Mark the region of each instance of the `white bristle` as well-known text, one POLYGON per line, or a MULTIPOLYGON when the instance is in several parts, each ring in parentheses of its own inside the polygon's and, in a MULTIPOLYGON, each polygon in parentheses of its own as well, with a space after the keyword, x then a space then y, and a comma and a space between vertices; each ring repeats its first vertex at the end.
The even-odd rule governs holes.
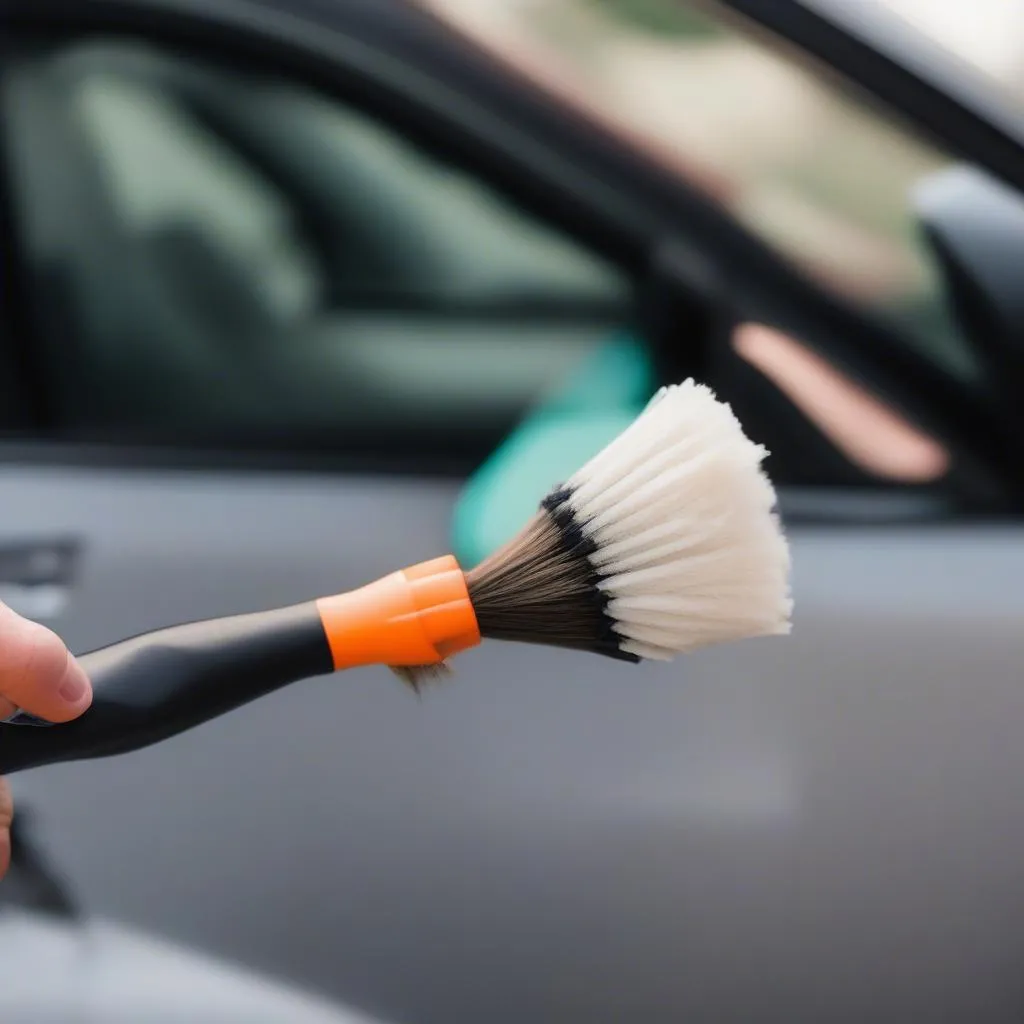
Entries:
POLYGON ((661 390, 628 429, 573 476, 565 487, 574 517, 597 547, 590 559, 603 578, 600 585, 608 599, 607 610, 623 640, 621 649, 642 658, 663 660, 707 645, 756 636, 787 634, 790 630, 789 551, 775 510, 776 494, 761 465, 768 452, 748 439, 728 404, 720 402, 709 388, 691 381, 661 390))

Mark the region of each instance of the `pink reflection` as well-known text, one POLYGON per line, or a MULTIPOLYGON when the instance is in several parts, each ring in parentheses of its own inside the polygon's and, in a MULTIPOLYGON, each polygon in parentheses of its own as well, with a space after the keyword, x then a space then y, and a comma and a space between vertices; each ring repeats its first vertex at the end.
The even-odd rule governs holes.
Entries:
POLYGON ((772 381, 855 465, 875 476, 905 483, 927 483, 939 479, 948 471, 950 458, 944 447, 909 423, 881 401, 847 378, 822 358, 782 332, 757 324, 744 324, 733 335, 733 347, 738 354, 772 381))

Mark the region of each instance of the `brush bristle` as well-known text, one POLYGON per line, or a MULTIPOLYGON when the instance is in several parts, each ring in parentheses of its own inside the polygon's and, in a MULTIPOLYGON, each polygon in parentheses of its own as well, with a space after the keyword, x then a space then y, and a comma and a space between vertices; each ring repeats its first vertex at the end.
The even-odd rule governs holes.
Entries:
POLYGON ((790 632, 789 551, 775 510, 776 494, 761 465, 768 452, 747 438, 733 412, 706 387, 690 381, 660 391, 629 428, 543 501, 541 511, 516 538, 467 574, 471 599, 484 637, 583 649, 628 660, 665 660, 707 645, 790 632))
POLYGON ((443 661, 434 664, 407 666, 389 666, 396 677, 416 693, 420 693, 424 685, 440 681, 451 677, 452 670, 448 663, 443 661))

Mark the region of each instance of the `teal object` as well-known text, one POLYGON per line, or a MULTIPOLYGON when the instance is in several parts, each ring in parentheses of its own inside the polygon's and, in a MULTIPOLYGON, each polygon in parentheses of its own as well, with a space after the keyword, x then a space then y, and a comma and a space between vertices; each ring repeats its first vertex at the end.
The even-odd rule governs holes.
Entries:
POLYGON ((543 497, 616 437, 644 408, 654 387, 654 373, 645 344, 633 335, 616 336, 599 350, 550 398, 532 412, 466 483, 455 509, 452 540, 453 552, 465 568, 470 568, 515 535, 533 515, 543 497))

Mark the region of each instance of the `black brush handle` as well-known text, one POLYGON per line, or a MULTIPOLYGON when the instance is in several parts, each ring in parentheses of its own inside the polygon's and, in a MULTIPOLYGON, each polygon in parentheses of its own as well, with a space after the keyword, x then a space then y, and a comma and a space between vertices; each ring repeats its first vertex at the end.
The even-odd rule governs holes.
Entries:
POLYGON ((333 659, 317 604, 310 602, 291 607, 176 626, 129 639, 78 658, 93 685, 94 699, 90 709, 72 723, 44 727, 0 724, 0 775, 59 762, 112 756, 149 746, 185 731, 288 684, 334 671, 333 659))

